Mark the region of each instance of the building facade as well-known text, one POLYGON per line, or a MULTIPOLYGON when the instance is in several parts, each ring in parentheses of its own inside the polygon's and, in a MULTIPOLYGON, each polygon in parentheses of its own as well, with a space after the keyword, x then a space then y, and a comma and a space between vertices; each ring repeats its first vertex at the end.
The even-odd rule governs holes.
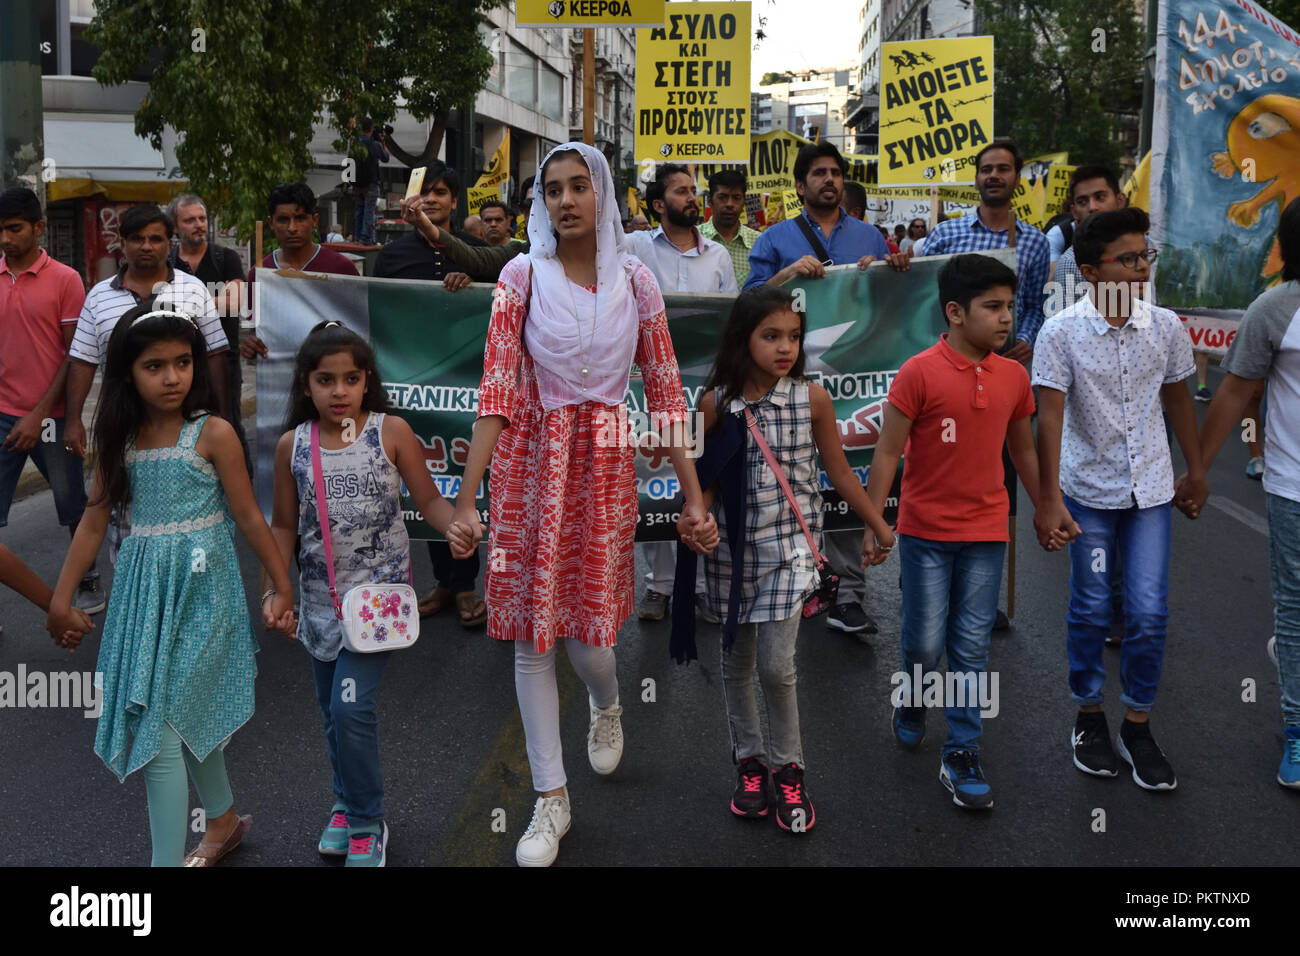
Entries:
POLYGON ((783 74, 781 81, 761 87, 760 91, 751 94, 751 130, 755 133, 784 129, 809 139, 819 139, 831 142, 843 151, 853 151, 853 133, 844 126, 848 115, 846 108, 859 83, 860 68, 858 63, 844 63, 816 69, 783 74))

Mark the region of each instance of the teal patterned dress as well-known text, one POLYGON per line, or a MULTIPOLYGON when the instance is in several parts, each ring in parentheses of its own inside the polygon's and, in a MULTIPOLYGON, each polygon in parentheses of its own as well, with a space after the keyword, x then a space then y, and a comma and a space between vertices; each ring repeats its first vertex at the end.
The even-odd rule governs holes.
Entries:
POLYGON ((102 687, 102 706, 94 749, 120 780, 159 754, 163 723, 170 724, 192 754, 202 761, 254 713, 255 643, 224 494, 214 466, 193 449, 208 415, 183 425, 177 446, 139 451, 130 440, 125 457, 131 484, 131 526, 118 555, 97 666, 102 687))

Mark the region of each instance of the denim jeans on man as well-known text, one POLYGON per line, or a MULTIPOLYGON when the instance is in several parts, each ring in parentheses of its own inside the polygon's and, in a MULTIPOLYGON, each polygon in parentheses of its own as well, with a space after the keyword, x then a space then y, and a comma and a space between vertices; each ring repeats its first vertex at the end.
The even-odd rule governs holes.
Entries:
POLYGON ((0 412, 0 527, 6 526, 9 509, 21 474, 29 455, 51 488, 59 524, 69 526, 79 521, 82 516, 87 500, 84 484, 82 459, 68 452, 63 442, 65 418, 54 418, 53 441, 40 440, 28 451, 14 451, 1 447, 20 418, 0 412))
POLYGON ((322 716, 333 773, 333 789, 338 800, 345 804, 349 828, 356 828, 377 822, 383 818, 383 785, 378 743, 377 690, 390 652, 355 654, 344 647, 335 661, 321 661, 311 657, 318 703, 322 716))
POLYGON ((1285 726, 1300 726, 1300 502, 1271 493, 1266 495, 1270 534, 1270 567, 1273 598, 1275 603, 1274 626, 1283 718, 1285 726))
POLYGON ((939 673, 940 658, 947 652, 947 670, 958 675, 972 675, 957 684, 968 691, 965 701, 945 700, 945 709, 949 730, 943 749, 945 754, 958 750, 978 751, 982 728, 981 706, 975 681, 986 670, 992 628, 995 622, 1006 542, 941 541, 898 534, 903 603, 901 629, 902 663, 906 677, 902 685, 905 703, 911 698, 914 669, 919 664, 922 674, 939 673))
POLYGON ((375 244, 376 203, 380 194, 380 186, 377 182, 357 189, 354 214, 355 223, 354 238, 358 244, 367 245, 375 244))
POLYGON ((1104 643, 1111 627, 1111 579, 1116 570, 1116 547, 1123 555, 1125 632, 1121 652, 1121 701, 1129 708, 1143 713, 1152 709, 1162 669, 1168 618, 1168 577, 1171 527, 1171 503, 1145 508, 1093 509, 1067 496, 1063 500, 1082 532, 1069 546, 1071 566, 1067 629, 1067 649, 1070 669, 1069 682, 1074 701, 1080 706, 1101 705, 1105 680, 1104 643))

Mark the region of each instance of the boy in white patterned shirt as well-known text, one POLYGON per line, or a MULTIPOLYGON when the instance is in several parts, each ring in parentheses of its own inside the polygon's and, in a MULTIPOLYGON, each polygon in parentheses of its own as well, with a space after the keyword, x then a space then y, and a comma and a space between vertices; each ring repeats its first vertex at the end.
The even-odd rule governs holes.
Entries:
POLYGON ((1092 216, 1078 227, 1074 244, 1078 265, 1091 287, 1091 295, 1047 320, 1038 336, 1033 363, 1033 384, 1039 387, 1040 498, 1034 522, 1041 542, 1055 529, 1077 522, 1080 532, 1070 546, 1070 597, 1067 617, 1069 680, 1072 697, 1080 708, 1072 737, 1075 766, 1096 776, 1117 776, 1120 767, 1101 706, 1105 679, 1103 649, 1111 618, 1110 576, 1116 550, 1124 552, 1125 631, 1121 662, 1122 700, 1128 710, 1115 744, 1143 789, 1162 791, 1176 788, 1176 774, 1150 733, 1149 718, 1161 672, 1167 628, 1171 501, 1194 519, 1208 496, 1192 402, 1185 380, 1196 372, 1190 340, 1178 316, 1141 298, 1156 251, 1147 248, 1148 217, 1144 211, 1130 207, 1092 216), (1176 489, 1165 423, 1166 413, 1186 460, 1195 463, 1176 489))

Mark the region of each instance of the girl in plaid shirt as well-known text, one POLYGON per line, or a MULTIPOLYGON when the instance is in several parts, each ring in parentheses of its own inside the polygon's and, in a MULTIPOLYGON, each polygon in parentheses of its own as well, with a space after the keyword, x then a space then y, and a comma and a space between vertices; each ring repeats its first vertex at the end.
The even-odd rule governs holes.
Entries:
MULTIPOLYGON (((840 442, 833 403, 825 389, 803 377, 805 314, 795 311, 793 296, 779 287, 759 286, 741 294, 733 307, 700 408, 707 434, 717 425, 745 431, 743 470, 745 477, 743 545, 736 556, 742 567, 732 590, 733 557, 726 528, 720 528, 719 544, 705 560, 710 604, 728 612, 721 669, 734 758, 740 761, 739 778, 730 808, 738 817, 759 818, 769 814, 767 776, 774 776, 777 824, 786 831, 803 832, 815 825, 815 811, 803 783, 804 771, 796 696, 795 647, 804 601, 814 592, 818 576, 802 526, 763 453, 743 422, 751 412, 783 472, 811 534, 820 538, 822 503, 818 489, 817 455, 821 455, 829 481, 866 524, 862 563, 881 564, 894 544, 892 532, 849 467, 840 442), (767 748, 764 744, 754 686, 755 672, 762 685, 770 732, 767 748), (720 409, 741 421, 725 421, 720 409)), ((713 508, 716 495, 726 496, 729 489, 716 486, 705 491, 705 504, 713 508)), ((691 527, 683 521, 678 530, 690 537, 691 527)))

